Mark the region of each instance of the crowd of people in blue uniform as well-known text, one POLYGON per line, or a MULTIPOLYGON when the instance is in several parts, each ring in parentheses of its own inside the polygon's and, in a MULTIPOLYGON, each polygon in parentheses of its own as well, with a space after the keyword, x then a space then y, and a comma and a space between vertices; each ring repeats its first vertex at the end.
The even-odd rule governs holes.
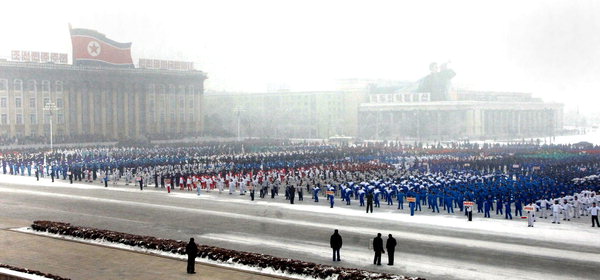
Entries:
POLYGON ((501 145, 454 144, 429 146, 390 144, 347 146, 314 145, 271 142, 233 143, 175 144, 150 147, 91 147, 56 150, 52 152, 29 149, 2 151, 0 157, 3 174, 43 177, 73 181, 99 182, 107 186, 123 180, 127 184, 138 183, 141 189, 149 187, 197 191, 200 196, 200 190, 247 194, 254 200, 254 192, 259 191, 261 199, 273 198, 284 192, 287 200, 294 204, 296 196, 302 202, 306 191, 317 204, 322 198, 332 209, 338 203, 366 208, 367 213, 382 207, 409 211, 411 216, 421 212, 479 214, 486 218, 499 214, 508 220, 535 212, 540 219, 551 217, 554 223, 560 223, 559 215, 565 220, 588 215, 599 201, 600 181, 600 146, 515 144, 501 145))

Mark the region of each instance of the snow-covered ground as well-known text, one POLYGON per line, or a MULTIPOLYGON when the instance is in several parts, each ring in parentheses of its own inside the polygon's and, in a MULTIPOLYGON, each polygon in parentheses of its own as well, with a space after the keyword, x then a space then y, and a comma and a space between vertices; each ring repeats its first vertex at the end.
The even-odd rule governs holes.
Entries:
MULTIPOLYGON (((92 240, 44 232, 35 231, 27 226, 23 228, 19 228, 13 229, 14 231, 27 233, 67 240, 71 240, 86 243, 127 250, 157 255, 187 261, 187 255, 182 255, 154 249, 149 249, 112 242, 109 242, 105 240, 92 240)), ((269 267, 265 268, 242 265, 244 264, 235 263, 230 260, 227 262, 216 261, 204 258, 197 258, 195 263, 209 264, 227 268, 231 268, 244 271, 263 273, 268 275, 281 276, 294 279, 310 279, 310 277, 277 271, 269 267)), ((336 279, 333 277, 331 278, 327 278, 324 280, 331 280, 336 279)), ((44 280, 48 278, 40 278, 44 280)))
POLYGON ((585 141, 585 142, 589 142, 596 145, 600 145, 600 130, 596 129, 595 130, 591 130, 589 131, 585 134, 571 135, 557 136, 553 139, 552 143, 557 144, 571 144, 580 142, 585 141))
MULTIPOLYGON (((407 209, 402 212, 398 212, 395 205, 389 208, 382 202, 382 208, 375 208, 375 213, 366 214, 362 208, 355 208, 339 207, 329 208, 324 200, 318 204, 313 203, 310 197, 305 197, 304 203, 289 204, 285 203, 276 203, 266 200, 257 199, 253 201, 249 200, 248 196, 237 196, 219 195, 217 191, 202 191, 199 197, 195 191, 174 191, 168 194, 163 190, 157 190, 152 187, 141 191, 134 185, 103 188, 100 184, 69 183, 58 179, 53 183, 46 179, 36 182, 35 177, 0 175, 0 185, 4 183, 61 188, 88 189, 134 193, 147 192, 159 192, 164 194, 166 199, 181 199, 208 200, 216 202, 233 203, 247 205, 260 205, 296 211, 304 211, 326 215, 357 217, 367 217, 371 219, 376 219, 431 226, 452 228, 453 230, 475 232, 491 235, 505 236, 509 234, 514 237, 567 243, 575 245, 590 245, 600 247, 600 241, 597 237, 599 233, 595 228, 591 228, 587 222, 589 217, 583 217, 586 222, 565 222, 559 225, 551 224, 549 219, 542 219, 532 228, 527 227, 527 221, 515 216, 513 220, 495 219, 486 219, 479 217, 482 215, 474 215, 475 222, 469 222, 459 213, 452 215, 443 213, 435 214, 430 214, 426 208, 424 212, 416 212, 416 216, 409 216, 407 209)), ((20 192, 40 195, 75 198, 84 200, 103 201, 120 204, 145 204, 141 202, 124 201, 86 196, 79 196, 47 192, 41 192, 15 189, 0 189, 0 192, 20 192)), ((248 216, 243 218, 265 220, 263 217, 248 216)), ((164 207, 180 209, 176 206, 170 206, 154 205, 158 207, 164 207)), ((335 202, 339 205, 343 204, 339 199, 335 202)), ((425 238, 417 234, 413 238, 425 238)), ((447 241, 453 241, 447 237, 443 239, 447 241)), ((435 242, 432 238, 426 241, 435 242)), ((192 209, 198 211, 205 211, 207 210, 192 209)), ((153 206, 153 204, 144 206, 153 206)))
POLYGON ((18 279, 22 279, 39 280, 52 280, 49 278, 37 275, 25 273, 24 272, 14 271, 6 268, 0 267, 0 275, 5 275, 9 276, 18 277, 18 279))
MULTIPOLYGON (((218 194, 218 191, 204 192, 199 196, 194 192, 178 191, 168 194, 162 190, 151 188, 140 191, 135 185, 104 188, 101 184, 68 183, 59 179, 54 183, 42 178, 38 183, 33 177, 0 175, 0 194, 12 194, 105 204, 117 209, 132 207, 136 209, 156 209, 168 213, 186 213, 197 216, 207 216, 216 219, 239 221, 239 223, 273 225, 279 228, 302 228, 308 231, 330 231, 334 226, 345 236, 375 236, 378 232, 389 233, 402 240, 396 252, 397 263, 394 268, 400 274, 420 276, 425 275, 435 278, 472 279, 565 279, 565 275, 556 274, 563 269, 559 267, 527 269, 527 262, 522 267, 495 265, 488 261, 470 260, 429 254, 404 251, 402 241, 428 245, 428 250, 445 250, 457 250, 456 255, 465 252, 485 252, 498 257, 498 263, 502 263, 504 258, 514 256, 551 263, 582 264, 600 267, 600 229, 590 227, 587 216, 577 221, 565 222, 558 225, 550 223, 549 219, 538 222, 534 228, 527 227, 526 220, 485 219, 476 214, 473 222, 468 222, 462 214, 432 214, 426 209, 412 217, 405 211, 394 210, 396 206, 375 208, 375 213, 365 213, 363 208, 338 207, 342 204, 338 199, 334 208, 329 208, 324 201, 318 204, 305 197, 305 201, 292 205, 281 199, 273 201, 269 199, 250 201, 248 196, 218 194), (264 209, 299 215, 292 217, 265 216, 254 213, 229 211, 226 207, 235 206, 242 209, 264 209), (186 206, 182 201, 210 203, 224 207, 211 208, 186 206), (159 196, 163 202, 159 203, 135 199, 137 192, 142 196, 159 196), (122 192, 124 198, 105 195, 122 192), (333 217, 345 223, 331 223, 333 217), (412 227, 426 230, 413 231, 412 227), (20 189, 17 185, 30 187, 20 189), (512 239, 519 240, 514 242, 506 242, 512 239), (67 190, 80 190, 74 193, 67 190), (372 225, 380 223, 380 227, 372 225)), ((233 247, 254 244, 264 253, 282 251, 293 252, 301 259, 330 255, 329 246, 324 238, 317 238, 313 240, 267 235, 263 233, 237 229, 219 232, 210 231, 196 235, 199 240, 207 244, 227 244, 233 247)), ((342 252, 343 266, 360 266, 371 262, 372 254, 365 239, 364 243, 345 242, 342 252)), ((136 220, 132 217, 120 216, 114 218, 136 220)))

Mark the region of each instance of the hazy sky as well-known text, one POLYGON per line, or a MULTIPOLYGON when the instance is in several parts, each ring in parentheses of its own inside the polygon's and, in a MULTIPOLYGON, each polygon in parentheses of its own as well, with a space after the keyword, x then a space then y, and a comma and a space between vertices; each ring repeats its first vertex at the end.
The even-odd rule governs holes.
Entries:
POLYGON ((600 1, 591 0, 539 1, 324 1, 215 1, 12 1, 3 1, 0 19, 0 57, 9 57, 12 49, 39 51, 71 52, 68 23, 75 27, 95 29, 117 41, 132 42, 132 54, 136 64, 138 58, 151 58, 195 61, 195 67, 208 73, 207 90, 264 91, 275 87, 287 87, 293 90, 333 89, 335 79, 358 78, 416 80, 427 74, 429 63, 450 61, 457 74, 454 80, 455 86, 489 90, 526 91, 550 101, 566 102, 570 109, 579 105, 582 111, 600 112, 600 1))

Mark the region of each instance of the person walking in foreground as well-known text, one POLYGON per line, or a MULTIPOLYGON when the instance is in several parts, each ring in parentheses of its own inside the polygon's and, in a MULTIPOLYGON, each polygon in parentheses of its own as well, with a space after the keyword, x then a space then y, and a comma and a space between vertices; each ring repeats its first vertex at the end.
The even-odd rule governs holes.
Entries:
POLYGON ((381 265, 381 254, 385 252, 383 248, 383 241, 381 237, 381 233, 378 233, 376 238, 374 238, 373 243, 373 248, 375 253, 374 260, 374 264, 379 265, 381 265))
POLYGON ((389 234, 386 243, 386 248, 388 252, 388 265, 390 265, 390 266, 394 264, 394 256, 395 248, 397 244, 396 240, 392 237, 392 234, 389 234))
POLYGON ((330 245, 333 251, 333 261, 340 261, 340 250, 342 246, 342 238, 337 229, 335 229, 333 234, 330 239, 330 245))
POLYGON ((198 249, 196 243, 194 242, 194 238, 190 238, 190 240, 187 246, 186 247, 186 252, 188 256, 187 269, 187 273, 190 274, 195 274, 195 259, 197 255, 198 251, 198 249))

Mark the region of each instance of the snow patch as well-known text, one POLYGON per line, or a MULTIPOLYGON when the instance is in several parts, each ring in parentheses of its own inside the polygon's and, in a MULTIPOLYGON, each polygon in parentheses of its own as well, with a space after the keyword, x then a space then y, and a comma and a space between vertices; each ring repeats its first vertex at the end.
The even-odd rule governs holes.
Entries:
MULTIPOLYGON (((66 240, 74 241, 98 245, 108 247, 121 249, 138 252, 162 256, 182 260, 187 260, 187 256, 163 251, 159 250, 142 248, 136 246, 132 246, 119 243, 111 242, 101 239, 95 240, 79 238, 63 235, 36 231, 28 227, 23 227, 21 228, 11 229, 15 231, 33 234, 66 240)), ((210 264, 226 268, 233 268, 239 270, 283 277, 294 279, 315 279, 311 276, 307 276, 281 272, 269 267, 265 268, 243 265, 238 263, 234 263, 231 259, 226 262, 221 262, 203 258, 196 258, 196 263, 210 264)), ((323 279, 328 280, 336 280, 338 275, 331 275, 333 276, 323 279)), ((393 278, 399 280, 400 278, 393 278)))
POLYGON ((38 275, 15 271, 5 268, 0 267, 0 275, 7 275, 21 278, 25 279, 36 280, 51 280, 53 279, 49 278, 38 275))

